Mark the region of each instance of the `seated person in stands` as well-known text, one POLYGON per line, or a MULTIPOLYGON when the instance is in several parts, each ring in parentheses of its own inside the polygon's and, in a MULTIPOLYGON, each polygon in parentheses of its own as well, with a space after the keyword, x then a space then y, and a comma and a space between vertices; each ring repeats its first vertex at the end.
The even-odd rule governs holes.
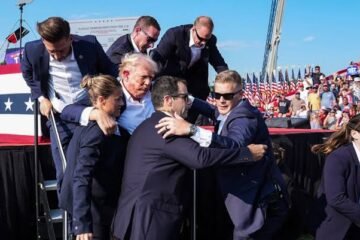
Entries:
POLYGON ((309 113, 307 109, 306 110, 306 106, 305 101, 302 105, 301 103, 300 109, 296 111, 296 112, 293 116, 293 117, 300 118, 308 119, 309 117, 309 113))
MULTIPOLYGON (((113 135, 105 136, 96 121, 90 121, 87 126, 80 126, 76 128, 73 137, 70 142, 67 153, 67 165, 60 191, 59 205, 62 209, 67 210, 72 218, 71 232, 78 237, 76 239, 110 239, 110 226, 121 188, 121 180, 127 140, 127 131, 120 129, 113 135)), ((120 82, 111 76, 107 75, 100 75, 95 77, 85 76, 80 86, 89 92, 90 99, 94 107, 105 112, 115 119, 120 116, 120 109, 123 104, 123 95, 120 82)))
POLYGON ((345 95, 344 94, 341 98, 341 103, 339 105, 341 110, 343 111, 344 109, 348 109, 348 111, 351 107, 351 104, 349 102, 349 98, 345 95))
POLYGON ((311 112, 310 117, 310 125, 311 129, 322 129, 322 125, 319 117, 319 113, 317 112, 311 112))
POLYGON ((333 109, 332 108, 324 120, 323 125, 323 127, 324 129, 335 130, 336 128, 337 119, 335 115, 335 110, 333 109))
POLYGON ((342 113, 341 117, 337 120, 336 127, 337 130, 341 129, 342 126, 347 124, 348 123, 350 119, 349 111, 350 110, 346 109, 342 111, 342 113))
POLYGON ((298 110, 301 110, 301 106, 306 104, 304 100, 300 98, 300 92, 298 92, 300 91, 296 92, 290 103, 290 108, 292 116, 295 116, 297 114, 298 110))
POLYGON ((333 133, 329 139, 323 144, 316 145, 311 149, 315 153, 321 153, 326 155, 325 165, 323 171, 322 180, 318 192, 319 200, 325 204, 325 213, 324 218, 316 232, 316 240, 359 239, 360 233, 360 213, 359 194, 360 184, 359 171, 360 149, 360 115, 357 115, 353 118, 337 132, 333 133))
POLYGON ((330 111, 331 109, 323 107, 321 107, 321 109, 319 111, 319 120, 320 118, 321 127, 323 127, 323 124, 326 117, 330 111))

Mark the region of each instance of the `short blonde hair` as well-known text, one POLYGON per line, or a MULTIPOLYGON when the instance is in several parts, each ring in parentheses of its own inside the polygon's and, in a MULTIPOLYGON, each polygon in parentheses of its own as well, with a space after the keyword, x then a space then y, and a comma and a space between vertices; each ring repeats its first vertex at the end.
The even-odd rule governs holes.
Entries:
POLYGON ((238 87, 242 87, 242 80, 240 75, 237 71, 233 70, 226 70, 222 72, 218 73, 215 79, 215 84, 218 83, 235 83, 238 87))

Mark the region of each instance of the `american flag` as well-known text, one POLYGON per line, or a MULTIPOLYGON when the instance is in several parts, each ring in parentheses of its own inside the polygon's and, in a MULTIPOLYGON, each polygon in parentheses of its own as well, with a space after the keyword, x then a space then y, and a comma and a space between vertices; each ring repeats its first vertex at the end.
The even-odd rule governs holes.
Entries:
POLYGON ((246 78, 245 91, 244 95, 245 97, 246 98, 250 100, 252 95, 252 91, 251 80, 248 74, 247 74, 246 78))
POLYGON ((275 69, 272 73, 271 80, 271 95, 273 95, 273 96, 277 94, 278 94, 279 91, 278 86, 276 79, 275 72, 276 74, 275 69))
MULTIPOLYGON (((0 83, 1 81, 0 96, 0 143, 7 143, 11 140, 11 143, 25 143, 23 144, 33 143, 34 127, 34 101, 31 100, 29 87, 26 84, 20 72, 20 64, 11 64, 0 66, 0 83)), ((39 126, 39 132, 41 130, 39 126)), ((38 133, 41 135, 41 132, 38 133)))
POLYGON ((286 93, 288 93, 290 90, 290 84, 288 71, 286 68, 285 73, 285 80, 283 84, 283 88, 286 93))
POLYGON ((258 84, 258 79, 255 74, 256 73, 253 73, 252 90, 252 103, 254 103, 258 101, 260 101, 260 95, 258 89, 259 89, 258 84))
POLYGON ((269 76, 267 72, 266 71, 265 78, 265 91, 271 93, 271 89, 269 81, 269 76))
POLYGON ((297 87, 296 88, 297 82, 295 78, 295 76, 294 69, 292 69, 291 74, 290 89, 290 91, 296 91, 297 87))
POLYGON ((281 70, 279 70, 278 73, 278 91, 280 92, 284 92, 284 78, 283 74, 281 70))
POLYGON ((259 83, 259 91, 262 92, 260 93, 265 92, 265 86, 264 77, 261 76, 261 72, 259 75, 260 78, 259 83))
POLYGON ((299 67, 298 72, 297 80, 299 80, 297 81, 302 80, 301 71, 299 67))
POLYGON ((294 70, 292 67, 291 76, 291 80, 295 81, 293 80, 295 80, 295 75, 294 70))

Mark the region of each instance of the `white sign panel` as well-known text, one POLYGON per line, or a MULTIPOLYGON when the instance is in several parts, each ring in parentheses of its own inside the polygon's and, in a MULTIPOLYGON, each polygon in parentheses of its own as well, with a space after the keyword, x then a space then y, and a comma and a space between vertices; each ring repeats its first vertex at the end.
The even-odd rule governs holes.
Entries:
POLYGON ((105 52, 117 38, 123 35, 130 33, 132 30, 138 17, 128 17, 126 18, 112 18, 96 19, 74 20, 69 20, 70 25, 72 34, 83 35, 95 35, 100 43, 104 49, 105 52))

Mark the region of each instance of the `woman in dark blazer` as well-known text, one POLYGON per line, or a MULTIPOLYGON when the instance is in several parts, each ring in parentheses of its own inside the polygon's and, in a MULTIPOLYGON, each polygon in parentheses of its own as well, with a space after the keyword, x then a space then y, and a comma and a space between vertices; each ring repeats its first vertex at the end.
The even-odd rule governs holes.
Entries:
POLYGON ((325 209, 326 217, 321 223, 316 232, 316 240, 323 240, 360 239, 360 167, 359 163, 360 155, 360 114, 355 116, 337 132, 332 135, 325 143, 312 147, 313 152, 327 155, 323 172, 322 182, 318 192, 320 199, 325 199, 326 204, 325 209))
MULTIPOLYGON (((61 187, 59 204, 61 208, 68 211, 72 218, 71 232, 75 235, 77 240, 84 239, 109 239, 110 227, 112 218, 120 191, 123 166, 127 140, 126 131, 122 131, 110 136, 105 136, 97 123, 94 121, 83 127, 77 127, 69 145, 67 153, 67 165, 61 187)), ((94 107, 102 110, 115 118, 120 115, 120 109, 123 104, 122 92, 120 83, 114 78, 108 75, 100 75, 95 77, 85 76, 80 86, 87 89, 91 100, 94 107)))

